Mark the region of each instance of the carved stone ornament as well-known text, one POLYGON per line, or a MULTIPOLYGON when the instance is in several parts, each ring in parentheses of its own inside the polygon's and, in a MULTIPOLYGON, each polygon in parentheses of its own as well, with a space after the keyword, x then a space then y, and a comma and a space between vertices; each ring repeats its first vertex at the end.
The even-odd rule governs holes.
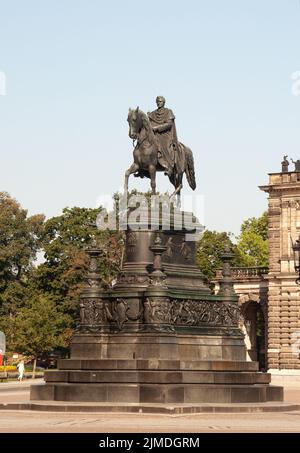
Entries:
POLYGON ((172 300, 172 322, 175 325, 195 326, 200 326, 204 324, 212 326, 238 326, 240 315, 240 309, 237 304, 222 303, 218 302, 210 301, 182 300, 172 300))
POLYGON ((239 297, 239 305, 242 305, 249 302, 253 302, 260 303, 260 298, 259 294, 251 293, 246 293, 244 294, 240 294, 239 297))
POLYGON ((173 237, 169 237, 166 243, 166 251, 164 255, 164 261, 168 261, 166 262, 172 261, 173 257, 176 255, 182 256, 187 262, 191 262, 193 257, 191 248, 186 241, 185 238, 180 238, 179 242, 173 237))
POLYGON ((101 286, 98 276, 94 278, 92 278, 91 276, 87 279, 87 283, 89 287, 93 288, 97 288, 101 287, 101 286))
POLYGON ((123 299, 119 298, 113 301, 111 307, 111 311, 106 304, 106 308, 105 306, 108 321, 116 324, 119 331, 123 330, 124 327, 127 322, 130 321, 134 322, 141 318, 142 314, 142 310, 134 315, 129 314, 130 307, 127 301, 123 299))
POLYGON ((149 282, 149 276, 147 275, 141 275, 133 274, 121 273, 118 278, 118 283, 137 284, 148 284, 149 282))
POLYGON ((168 249, 162 242, 161 238, 159 234, 157 234, 153 245, 148 248, 152 251, 154 255, 153 262, 153 270, 150 276, 150 287, 155 288, 156 287, 166 288, 166 275, 163 271, 162 264, 162 254, 168 249))
POLYGON ((289 208, 289 200, 282 200, 281 205, 282 208, 289 208))
POLYGON ((157 274, 153 272, 150 276, 150 286, 153 287, 165 287, 167 278, 165 274, 162 273, 158 275, 157 274))
POLYGON ((89 271, 93 273, 97 272, 98 268, 97 258, 92 257, 90 262, 89 271))
POLYGON ((144 303, 144 317, 145 323, 150 324, 170 324, 172 320, 171 315, 172 306, 169 301, 169 300, 164 297, 147 297, 144 303))
POLYGON ((292 209, 299 209, 299 201, 294 199, 292 200, 290 200, 289 204, 292 209))
POLYGON ((128 233, 127 238, 127 243, 130 248, 134 249, 137 243, 137 237, 136 233, 130 232, 132 233, 128 233))
POLYGON ((87 288, 101 288, 102 286, 102 281, 100 275, 100 270, 99 261, 101 256, 102 258, 105 254, 105 252, 104 248, 98 248, 96 244, 96 243, 93 242, 92 247, 87 249, 86 252, 89 256, 90 259, 89 264, 88 272, 86 278, 87 288))
POLYGON ((80 312, 81 324, 92 326, 108 323, 107 322, 105 307, 105 304, 103 300, 99 298, 93 299, 85 299, 81 302, 80 307, 80 312))

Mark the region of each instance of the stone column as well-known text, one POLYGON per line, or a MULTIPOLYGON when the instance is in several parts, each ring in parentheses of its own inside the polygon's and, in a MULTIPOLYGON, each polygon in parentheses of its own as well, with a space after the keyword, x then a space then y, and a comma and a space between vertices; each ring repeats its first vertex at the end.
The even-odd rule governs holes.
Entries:
POLYGON ((167 279, 162 267, 162 254, 168 249, 162 242, 159 233, 157 233, 153 245, 149 247, 154 256, 153 261, 153 270, 150 275, 150 283, 144 296, 144 314, 145 330, 155 330, 160 332, 169 333, 175 332, 174 326, 172 324, 172 315, 171 317, 172 306, 168 294, 168 288, 166 282, 167 279))
POLYGON ((237 335, 241 335, 240 324, 241 315, 241 311, 238 302, 239 298, 235 291, 234 286, 234 281, 232 275, 232 271, 231 262, 234 256, 229 247, 227 245, 221 257, 223 263, 222 278, 219 282, 219 290, 217 295, 222 297, 222 303, 226 308, 227 314, 224 319, 225 326, 231 329, 231 333, 237 335))
POLYGON ((98 245, 94 242, 90 248, 86 251, 90 258, 88 273, 86 279, 86 286, 81 295, 80 312, 80 324, 77 329, 77 333, 91 333, 91 334, 107 332, 109 331, 109 325, 107 316, 108 312, 106 305, 107 301, 105 299, 103 285, 100 276, 99 260, 105 253, 104 249, 96 246, 98 245))
POLYGON ((218 295, 223 297, 224 302, 235 302, 238 306, 238 297, 234 289, 234 282, 232 277, 232 273, 231 262, 234 256, 229 247, 226 247, 221 258, 223 262, 222 277, 219 283, 219 288, 218 295))

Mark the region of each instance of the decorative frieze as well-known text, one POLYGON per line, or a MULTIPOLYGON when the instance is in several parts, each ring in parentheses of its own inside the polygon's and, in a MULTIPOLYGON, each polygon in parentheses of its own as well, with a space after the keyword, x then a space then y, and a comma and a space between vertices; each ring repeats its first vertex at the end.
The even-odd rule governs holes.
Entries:
POLYGON ((154 297, 147 297, 144 303, 144 323, 149 327, 153 328, 162 332, 174 332, 174 329, 172 321, 172 305, 168 299, 165 296, 161 297, 156 296, 154 297))
POLYGON ((135 285, 133 284, 140 285, 148 285, 149 281, 149 276, 147 275, 143 275, 127 273, 121 273, 118 277, 118 284, 124 284, 135 285))
POLYGON ((233 326, 238 326, 241 314, 239 306, 235 303, 225 303, 217 301, 181 300, 173 300, 171 309, 173 325, 200 327, 204 325, 213 326, 211 327, 220 326, 224 327, 233 326))

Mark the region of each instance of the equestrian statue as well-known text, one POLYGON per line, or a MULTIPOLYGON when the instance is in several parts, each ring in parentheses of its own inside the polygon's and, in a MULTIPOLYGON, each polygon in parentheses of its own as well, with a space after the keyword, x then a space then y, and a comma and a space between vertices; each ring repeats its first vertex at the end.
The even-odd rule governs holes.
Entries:
POLYGON ((190 187, 195 190, 196 186, 193 153, 189 148, 178 141, 177 136, 175 122, 175 117, 172 110, 165 108, 165 98, 161 96, 156 97, 157 109, 146 114, 137 107, 136 109, 129 109, 128 119, 129 127, 129 137, 133 140, 134 146, 133 157, 134 161, 125 174, 125 193, 128 193, 128 181, 131 174, 137 177, 146 178, 150 178, 151 182, 152 193, 156 194, 156 172, 164 172, 168 177, 175 190, 171 197, 176 195, 180 198, 180 193, 183 186, 183 174, 185 173, 190 187))

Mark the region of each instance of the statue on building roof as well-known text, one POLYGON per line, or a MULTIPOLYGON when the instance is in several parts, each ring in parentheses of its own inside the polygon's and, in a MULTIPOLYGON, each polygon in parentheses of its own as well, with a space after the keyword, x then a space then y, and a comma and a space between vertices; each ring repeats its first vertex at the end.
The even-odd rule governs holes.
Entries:
POLYGON ((295 170, 293 171, 297 172, 300 172, 300 160, 294 161, 292 158, 291 160, 294 165, 295 165, 295 170))
POLYGON ((282 166, 282 173, 287 173, 289 170, 289 161, 287 159, 288 156, 286 154, 283 159, 284 159, 281 164, 282 166))

